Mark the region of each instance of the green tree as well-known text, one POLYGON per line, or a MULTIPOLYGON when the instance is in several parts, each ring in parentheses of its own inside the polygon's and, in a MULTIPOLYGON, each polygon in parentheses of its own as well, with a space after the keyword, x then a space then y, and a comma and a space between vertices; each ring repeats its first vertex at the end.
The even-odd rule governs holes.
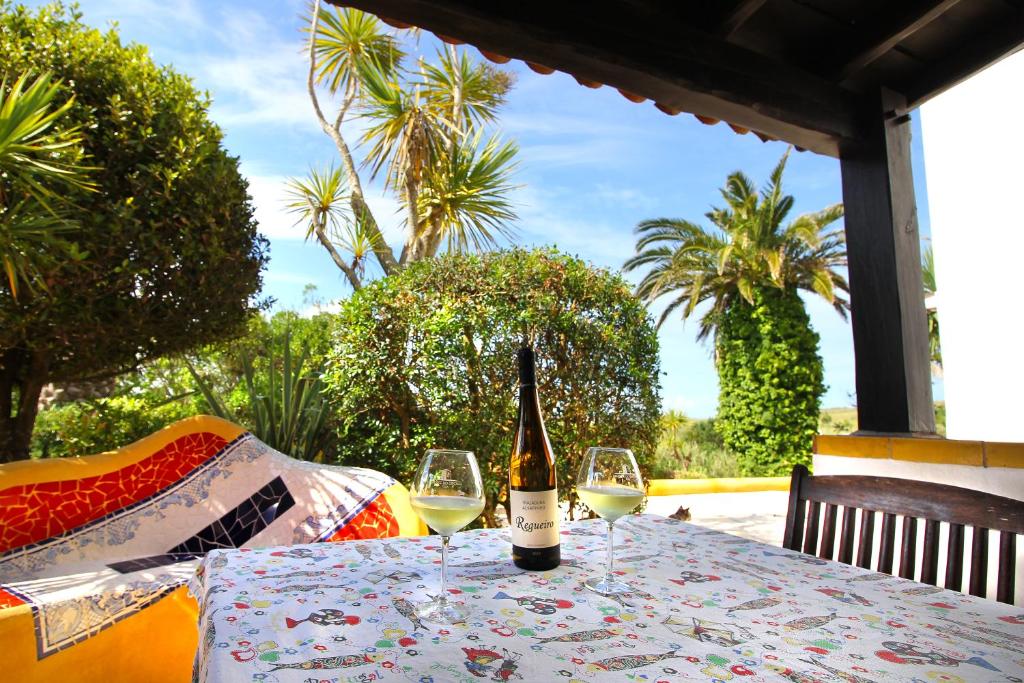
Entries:
POLYGON ((8 86, 7 76, 0 83, 0 265, 12 298, 17 298, 19 286, 43 285, 39 276, 52 252, 66 251, 72 257, 76 255, 59 236, 77 226, 62 191, 66 189, 87 189, 92 187, 85 177, 88 169, 81 165, 81 134, 77 128, 58 129, 57 124, 72 106, 73 98, 60 104, 56 102, 59 88, 46 73, 29 83, 29 74, 23 73, 8 86))
POLYGON ((637 254, 626 262, 625 270, 647 269, 636 291, 649 304, 666 294, 670 298, 659 320, 659 326, 677 309, 686 321, 703 303, 698 339, 713 338, 720 383, 719 418, 715 421, 727 447, 740 457, 742 470, 751 474, 771 469, 746 433, 771 429, 788 432, 794 438, 782 440, 773 456, 778 463, 804 462, 809 456, 813 431, 806 431, 806 424, 816 424, 823 387, 816 339, 797 292, 804 290, 821 296, 846 317, 848 285, 840 270, 846 266, 845 238, 842 228, 829 227, 844 215, 841 203, 785 223, 795 199, 783 193, 782 181, 788 150, 773 170, 765 187, 758 193, 750 179, 740 171, 730 174, 721 193, 726 205, 706 213, 710 229, 688 220, 663 218, 645 221, 638 225, 637 254), (766 363, 771 353, 790 359, 791 365, 766 363), (733 329, 723 339, 720 327, 728 320, 733 329), (784 400, 776 391, 781 386, 793 394, 784 400), (778 318, 779 329, 771 328, 774 317, 778 318), (812 391, 813 400, 808 400, 805 391, 812 391))
POLYGON ((466 448, 476 452, 484 476, 487 496, 484 523, 494 525, 494 507, 506 497, 507 469, 516 414, 516 351, 526 338, 532 339, 538 352, 540 394, 548 431, 555 449, 561 495, 572 499, 574 477, 588 445, 630 446, 645 469, 658 435, 658 339, 645 309, 619 277, 553 251, 514 250, 473 255, 450 255, 409 265, 404 271, 369 284, 344 303, 337 319, 336 340, 324 380, 341 425, 340 462, 378 468, 407 482, 426 447, 466 448))
POLYGON ((66 236, 79 258, 57 258, 39 274, 48 291, 44 295, 14 297, 6 285, 0 291, 0 461, 27 457, 40 389, 46 383, 110 377, 161 355, 181 352, 240 333, 253 311, 268 245, 257 233, 239 164, 221 147, 221 132, 207 117, 208 98, 197 93, 187 77, 153 63, 144 46, 122 44, 115 30, 103 33, 82 24, 80 14, 57 3, 32 10, 0 0, 0 67, 5 73, 52 72, 61 78, 57 102, 75 98, 55 128, 80 131, 83 154, 96 169, 91 175, 97 191, 67 189, 68 200, 75 204, 79 228, 66 236))
POLYGON ((319 124, 336 147, 341 163, 340 169, 312 170, 307 178, 289 180, 289 207, 307 228, 307 239, 315 238, 330 255, 355 291, 365 283, 367 259, 371 253, 385 276, 395 273, 408 263, 435 257, 444 244, 452 252, 487 249, 512 234, 511 222, 515 217, 509 197, 517 146, 486 133, 512 84, 511 75, 474 60, 451 45, 439 51, 433 65, 419 59, 416 72, 407 71, 399 42, 374 16, 352 9, 322 9, 320 0, 311 2, 308 55, 309 67, 307 86, 319 124), (359 117, 365 127, 359 141, 371 179, 381 174, 386 189, 394 193, 405 211, 405 241, 398 257, 384 239, 378 223, 366 201, 362 182, 344 128, 350 117, 359 117), (339 106, 329 119, 321 105, 317 84, 339 99, 339 106))
POLYGON ((759 286, 754 291, 754 304, 739 299, 723 313, 718 323, 717 362, 720 383, 719 414, 716 425, 727 447, 737 454, 740 472, 747 476, 787 476, 795 464, 810 465, 812 440, 819 424, 820 396, 824 393, 823 368, 817 353, 818 336, 812 329, 802 301, 796 291, 759 286))

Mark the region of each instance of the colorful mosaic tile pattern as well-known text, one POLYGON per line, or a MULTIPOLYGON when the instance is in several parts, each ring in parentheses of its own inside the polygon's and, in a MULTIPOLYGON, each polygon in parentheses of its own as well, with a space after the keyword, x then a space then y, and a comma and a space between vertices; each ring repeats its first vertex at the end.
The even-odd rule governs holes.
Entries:
POLYGON ((277 516, 284 513, 295 505, 295 501, 280 475, 250 496, 239 505, 222 516, 216 521, 168 551, 168 553, 193 553, 201 556, 210 550, 220 548, 238 548, 269 526, 277 516))
POLYGON ((0 532, 6 552, 0 551, 0 643, 8 608, 28 604, 33 618, 37 660, 61 652, 155 603, 188 580, 202 555, 212 549, 279 544, 312 534, 311 540, 378 537, 383 534, 396 534, 415 517, 409 507, 392 510, 388 495, 401 502, 404 489, 388 476, 362 468, 333 467, 294 460, 243 432, 229 441, 213 432, 232 433, 222 425, 185 432, 165 447, 144 455, 130 449, 148 447, 143 441, 117 455, 125 465, 110 473, 65 482, 53 481, 9 487, 0 492, 0 532))
POLYGON ((82 526, 143 500, 178 482, 225 447, 227 441, 216 434, 201 432, 185 435, 136 463, 103 475, 62 481, 41 482, 11 487, 0 492, 0 553, 53 537, 82 526))
POLYGON ((384 496, 379 496, 368 502, 364 509, 341 528, 335 532, 326 540, 330 542, 399 536, 399 526, 397 520, 384 496))
POLYGON ((312 681, 422 683, 643 681, 665 683, 687 680, 723 682, 858 683, 906 682, 1019 683, 1024 679, 1024 615, 1022 609, 769 546, 653 515, 626 516, 616 524, 616 573, 634 592, 610 598, 588 591, 581 582, 604 572, 606 526, 599 520, 576 521, 562 529, 562 566, 548 572, 525 572, 512 565, 507 530, 462 531, 451 540, 449 595, 473 610, 467 622, 445 627, 419 620, 413 606, 439 590, 440 543, 437 537, 387 539, 209 553, 189 585, 200 604, 200 641, 194 679, 198 683, 308 683, 312 681))

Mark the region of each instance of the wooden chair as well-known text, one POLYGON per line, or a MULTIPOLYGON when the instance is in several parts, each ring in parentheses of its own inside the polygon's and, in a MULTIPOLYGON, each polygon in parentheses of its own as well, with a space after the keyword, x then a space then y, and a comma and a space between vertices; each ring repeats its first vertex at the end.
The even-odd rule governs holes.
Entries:
POLYGON ((892 575, 897 515, 904 516, 898 576, 915 579, 918 521, 924 522, 921 582, 938 586, 940 523, 948 523, 947 557, 943 587, 962 591, 964 564, 964 528, 973 527, 969 584, 970 595, 985 597, 987 588, 989 530, 1000 532, 996 599, 1013 605, 1015 585, 1016 534, 1024 534, 1024 501, 949 485, 875 476, 810 476, 806 467, 797 464, 793 471, 783 546, 790 549, 870 569, 875 538, 875 517, 881 513, 880 546, 875 570, 892 575), (843 506, 841 525, 837 528, 839 506, 843 506), (857 510, 861 510, 859 531, 857 525, 857 510), (833 555, 838 537, 838 556, 833 555), (854 559, 855 538, 858 551, 854 559))

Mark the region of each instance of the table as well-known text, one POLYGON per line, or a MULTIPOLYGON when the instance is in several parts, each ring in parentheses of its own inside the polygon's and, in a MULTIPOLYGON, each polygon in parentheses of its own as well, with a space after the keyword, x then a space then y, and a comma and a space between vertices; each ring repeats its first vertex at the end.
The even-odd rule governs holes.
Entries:
POLYGON ((437 537, 403 538, 275 548, 213 551, 204 560, 190 585, 200 604, 200 642, 195 671, 196 680, 232 682, 409 681, 422 683, 496 681, 676 681, 686 679, 720 681, 921 681, 1021 681, 1024 677, 1024 610, 816 558, 653 515, 624 517, 617 525, 617 572, 638 590, 622 598, 608 599, 584 589, 580 581, 603 571, 606 526, 599 520, 575 521, 562 530, 562 566, 548 573, 521 572, 509 560, 510 543, 506 530, 480 530, 456 534, 450 559, 450 592, 474 608, 467 624, 446 627, 419 622, 410 607, 439 586, 440 545, 437 537))

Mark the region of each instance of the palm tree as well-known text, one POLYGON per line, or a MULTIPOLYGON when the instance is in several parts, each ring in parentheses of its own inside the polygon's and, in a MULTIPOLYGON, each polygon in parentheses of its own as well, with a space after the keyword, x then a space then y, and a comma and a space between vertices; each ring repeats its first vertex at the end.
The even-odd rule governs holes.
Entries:
POLYGON ((850 305, 842 293, 849 293, 848 284, 838 269, 846 266, 845 237, 842 229, 829 227, 844 215, 841 203, 784 223, 793 206, 793 197, 782 193, 782 177, 788 157, 788 149, 770 175, 769 181, 758 194, 749 178, 739 170, 729 175, 721 194, 726 204, 705 214, 713 227, 708 228, 684 219, 661 218, 642 221, 637 228, 637 253, 624 264, 624 271, 648 268, 636 291, 649 304, 666 294, 672 297, 658 320, 659 328, 673 311, 680 310, 685 321, 705 301, 711 305, 700 321, 699 340, 715 336, 717 320, 738 299, 753 304, 755 289, 764 287, 811 291, 823 297, 844 317, 850 305))
MULTIPOLYGON (((450 45, 438 53, 435 65, 420 60, 417 73, 408 73, 403 66, 404 52, 375 17, 352 9, 321 11, 320 0, 314 0, 311 6, 308 91, 322 129, 332 138, 341 158, 345 189, 340 195, 305 192, 302 188, 316 190, 317 177, 288 181, 294 201, 290 208, 306 213, 310 231, 329 252, 356 290, 363 280, 336 252, 349 244, 370 245, 384 274, 391 274, 407 263, 433 257, 445 241, 453 251, 489 248, 512 232, 509 222, 515 218, 508 196, 514 186, 509 181, 517 148, 513 145, 481 134, 482 127, 493 122, 513 81, 510 76, 488 65, 475 63, 450 45), (387 190, 396 193, 406 215, 404 245, 398 259, 387 244, 364 197, 361 178, 342 129, 350 111, 366 122, 360 141, 371 180, 380 174, 387 190), (317 209, 303 210, 301 204, 316 207, 324 199, 349 205, 345 224, 353 229, 348 240, 331 239, 326 230, 318 232, 313 226, 317 209), (332 123, 324 116, 315 87, 318 83, 342 100, 332 123)), ((321 208, 325 215, 339 213, 321 208)))
POLYGON ((45 73, 28 84, 29 74, 22 74, 9 88, 6 80, 0 84, 0 265, 12 296, 18 298, 20 283, 30 289, 35 285, 45 286, 38 274, 56 249, 75 257, 78 251, 60 239, 60 234, 74 229, 76 225, 59 190, 73 187, 89 189, 93 186, 84 177, 90 169, 80 164, 81 140, 78 128, 58 129, 56 124, 72 105, 73 97, 59 106, 54 106, 60 87, 45 73))

